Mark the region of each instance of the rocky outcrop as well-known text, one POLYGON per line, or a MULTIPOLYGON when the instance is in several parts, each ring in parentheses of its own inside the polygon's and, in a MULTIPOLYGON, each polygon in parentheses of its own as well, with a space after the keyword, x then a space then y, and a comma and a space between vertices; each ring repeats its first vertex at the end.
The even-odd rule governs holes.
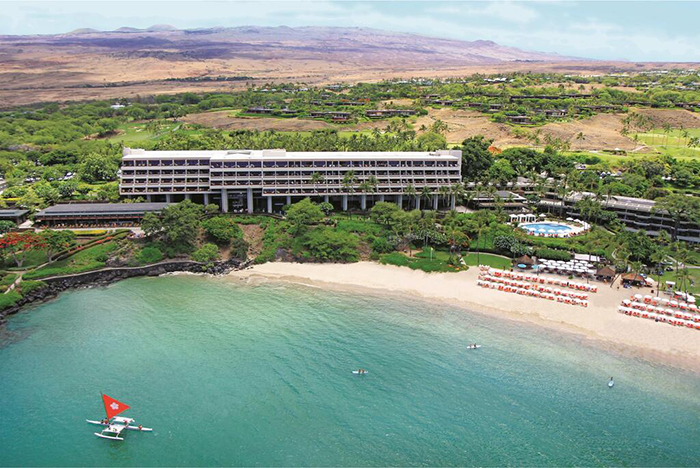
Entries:
POLYGON ((35 290, 20 299, 15 305, 0 312, 0 323, 5 322, 7 316, 16 313, 26 305, 45 301, 55 297, 64 291, 83 287, 104 286, 127 278, 143 276, 158 276, 169 273, 180 272, 206 273, 216 275, 223 275, 233 270, 247 267, 251 262, 242 263, 237 260, 233 259, 207 265, 189 260, 183 260, 167 261, 140 267, 124 267, 108 268, 70 275, 50 277, 42 279, 46 286, 35 290))

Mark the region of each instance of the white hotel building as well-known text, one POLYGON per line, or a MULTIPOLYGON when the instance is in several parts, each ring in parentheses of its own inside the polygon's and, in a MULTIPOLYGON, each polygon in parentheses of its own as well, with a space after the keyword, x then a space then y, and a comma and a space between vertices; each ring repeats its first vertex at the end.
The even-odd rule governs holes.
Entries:
POLYGON ((433 195, 430 201, 434 210, 442 203, 454 207, 455 201, 453 195, 443 200, 438 196, 440 187, 450 187, 461 182, 461 150, 444 150, 432 152, 287 152, 283 150, 161 151, 124 148, 120 179, 120 194, 129 197, 143 197, 150 201, 177 202, 187 198, 203 204, 216 203, 224 211, 271 212, 280 210, 282 206, 310 197, 325 200, 346 211, 350 203, 366 210, 368 201, 391 201, 407 207, 420 207, 422 192, 426 186, 433 195), (377 184, 370 190, 361 184, 374 176, 377 184), (355 181, 350 185, 342 182, 349 171, 353 171, 355 181))

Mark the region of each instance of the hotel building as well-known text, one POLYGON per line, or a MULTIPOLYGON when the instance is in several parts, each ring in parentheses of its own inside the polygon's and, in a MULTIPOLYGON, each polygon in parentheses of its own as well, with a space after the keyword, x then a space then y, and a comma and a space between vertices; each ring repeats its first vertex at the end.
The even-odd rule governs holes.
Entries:
MULTIPOLYGON (((618 220, 624 224, 627 230, 634 232, 643 230, 650 236, 658 236, 662 230, 672 235, 675 228, 675 222, 666 211, 654 209, 656 203, 652 200, 620 196, 610 196, 602 199, 602 208, 615 213, 618 220)), ((563 210, 567 216, 580 216, 575 204, 585 197, 593 198, 595 195, 591 193, 574 193, 561 200, 554 200, 544 199, 539 202, 540 206, 561 211, 563 203, 563 210)), ((678 232, 678 239, 684 241, 692 243, 700 243, 700 220, 683 220, 679 223, 678 232)))
POLYGON ((361 209, 367 209, 368 201, 391 201, 403 206, 420 208, 421 196, 426 186, 432 195, 430 200, 434 210, 442 203, 454 208, 455 202, 454 195, 443 201, 438 195, 441 187, 450 187, 461 182, 461 150, 445 150, 430 152, 287 152, 283 150, 161 151, 124 148, 120 177, 120 194, 129 197, 143 197, 152 202, 175 202, 187 199, 206 204, 214 203, 220 206, 222 211, 265 211, 270 213, 306 197, 321 198, 347 211, 349 204, 358 204, 361 209), (374 178, 376 185, 368 186, 374 178))

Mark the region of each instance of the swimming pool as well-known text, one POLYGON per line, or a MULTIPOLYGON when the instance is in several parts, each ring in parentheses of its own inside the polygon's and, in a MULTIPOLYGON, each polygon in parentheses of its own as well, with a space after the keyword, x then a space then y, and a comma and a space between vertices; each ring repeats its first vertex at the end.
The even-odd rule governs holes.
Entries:
POLYGON ((519 227, 528 231, 532 233, 550 233, 561 234, 566 234, 570 233, 575 230, 573 227, 565 224, 549 222, 539 222, 535 223, 524 223, 519 225, 519 227))

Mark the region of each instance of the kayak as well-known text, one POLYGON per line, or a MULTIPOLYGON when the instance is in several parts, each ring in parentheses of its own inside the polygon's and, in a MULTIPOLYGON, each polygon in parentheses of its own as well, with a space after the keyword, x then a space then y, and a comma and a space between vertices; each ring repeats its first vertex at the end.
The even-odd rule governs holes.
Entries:
POLYGON ((366 371, 362 372, 362 373, 356 370, 351 372, 356 375, 365 375, 369 373, 370 372, 366 371))
POLYGON ((615 385, 613 381, 609 381, 611 382, 608 382, 608 387, 611 388, 615 386, 613 385, 615 385))
POLYGON ((477 349, 481 348, 481 345, 473 345, 475 346, 469 345, 471 346, 467 346, 467 349, 477 349))

